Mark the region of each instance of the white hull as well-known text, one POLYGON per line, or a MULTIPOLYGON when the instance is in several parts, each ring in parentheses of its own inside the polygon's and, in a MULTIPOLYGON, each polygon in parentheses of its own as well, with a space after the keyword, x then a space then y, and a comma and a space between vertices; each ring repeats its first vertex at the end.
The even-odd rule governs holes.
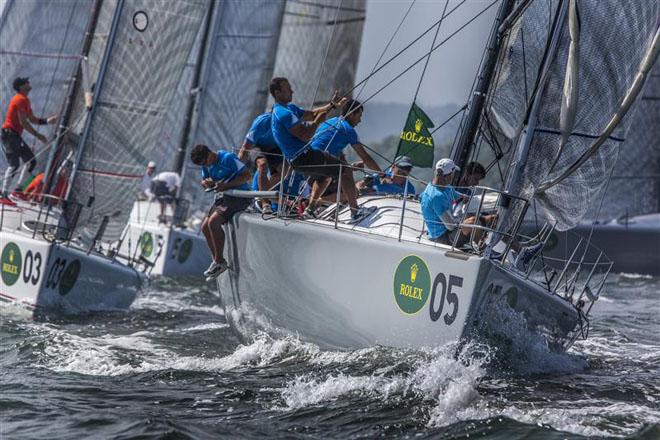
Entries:
MULTIPOLYGON (((564 349, 578 323, 577 313, 570 303, 543 290, 535 284, 502 270, 483 258, 453 251, 447 246, 434 244, 410 234, 401 241, 395 238, 398 227, 382 235, 367 228, 333 227, 333 222, 319 221, 262 220, 260 215, 245 213, 236 217, 228 227, 227 250, 230 270, 217 281, 227 316, 236 327, 250 326, 250 321, 266 318, 269 324, 326 347, 353 348, 381 345, 400 347, 424 347, 440 345, 482 332, 491 333, 496 326, 482 326, 485 321, 501 319, 492 312, 497 303, 525 316, 527 326, 544 336, 553 348, 564 349), (412 264, 417 265, 412 283, 412 264), (402 282, 411 288, 401 288, 402 282), (423 278, 428 267, 428 278, 423 278)), ((387 207, 380 207, 387 225, 387 207)))
POLYGON ((132 303, 145 279, 134 270, 120 263, 98 255, 88 254, 82 250, 33 238, 20 233, 2 231, 0 235, 2 258, 2 278, 0 282, 0 298, 9 302, 17 302, 33 310, 37 313, 76 314, 88 312, 127 309, 132 303))
POLYGON ((211 255, 204 237, 200 232, 159 223, 156 214, 157 206, 148 206, 149 202, 143 201, 137 201, 134 206, 123 242, 119 252, 136 260, 138 266, 140 261, 148 263, 144 269, 152 275, 156 275, 172 277, 177 276, 203 277, 203 271, 211 264, 211 255))

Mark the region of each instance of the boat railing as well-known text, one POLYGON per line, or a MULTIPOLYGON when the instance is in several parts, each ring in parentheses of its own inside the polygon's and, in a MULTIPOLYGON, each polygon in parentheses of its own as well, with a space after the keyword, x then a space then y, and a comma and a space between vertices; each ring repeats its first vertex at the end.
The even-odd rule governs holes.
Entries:
POLYGON ((7 216, 10 212, 17 221, 13 222, 19 229, 24 227, 32 233, 32 238, 37 238, 37 234, 47 241, 62 243, 70 241, 77 226, 82 208, 80 203, 67 200, 63 198, 47 194, 41 194, 30 200, 21 200, 14 206, 0 204, 0 231, 4 229, 7 216))
POLYGON ((529 203, 526 199, 496 189, 478 186, 474 187, 456 226, 456 231, 468 230, 470 235, 465 245, 458 249, 459 232, 455 233, 452 249, 488 257, 504 269, 518 276, 542 286, 547 291, 572 303, 586 318, 599 295, 612 268, 613 263, 602 250, 593 245, 588 238, 580 237, 570 231, 566 233, 577 236, 577 245, 572 249, 568 258, 547 257, 544 252, 554 234, 556 225, 546 221, 533 237, 520 231, 529 203), (538 247, 528 262, 520 256, 525 249, 532 246, 538 247), (475 200, 478 201, 476 210, 470 208, 475 200))
MULTIPOLYGON (((544 252, 551 238, 556 239, 555 231, 556 223, 545 222, 535 235, 528 235, 521 230, 529 205, 528 199, 509 194, 504 191, 483 186, 469 188, 470 194, 454 210, 454 223, 446 225, 453 229, 451 246, 451 251, 486 257, 507 271, 541 286, 548 292, 572 303, 586 320, 593 304, 598 298, 612 267, 613 263, 602 250, 594 246, 587 238, 579 238, 568 258, 547 257, 544 252), (538 247, 528 262, 521 258, 521 252, 532 246, 538 247)), ((410 225, 406 224, 406 216, 409 210, 407 205, 411 198, 405 191, 403 197, 398 225, 398 241, 406 240, 403 236, 404 229, 411 229, 410 225)), ((421 230, 412 229, 419 233, 417 242, 421 242, 425 227, 423 222, 421 230)))

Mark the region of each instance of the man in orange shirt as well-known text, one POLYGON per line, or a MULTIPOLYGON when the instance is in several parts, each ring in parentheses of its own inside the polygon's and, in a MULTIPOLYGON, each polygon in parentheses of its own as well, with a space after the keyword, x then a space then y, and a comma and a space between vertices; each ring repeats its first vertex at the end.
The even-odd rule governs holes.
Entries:
POLYGON ((43 143, 47 144, 47 138, 34 129, 31 124, 45 125, 56 123, 57 115, 46 118, 38 118, 33 114, 28 94, 32 88, 27 77, 18 77, 13 82, 13 88, 17 92, 10 102, 1 131, 1 141, 4 153, 9 166, 5 172, 0 197, 6 199, 11 188, 12 183, 20 166, 20 159, 27 165, 31 174, 36 165, 36 159, 31 149, 23 140, 21 136, 24 130, 32 134, 43 143))

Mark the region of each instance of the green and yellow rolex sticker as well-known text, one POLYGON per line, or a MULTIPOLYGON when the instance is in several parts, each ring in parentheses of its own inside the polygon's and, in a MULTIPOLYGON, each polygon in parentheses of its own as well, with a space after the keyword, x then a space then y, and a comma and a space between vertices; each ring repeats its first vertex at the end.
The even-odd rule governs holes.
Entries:
POLYGON ((399 263, 394 276, 393 288, 395 300, 401 311, 407 314, 415 314, 421 310, 429 298, 431 286, 431 279, 429 270, 425 262, 419 257, 415 255, 409 255, 399 263))
POLYGON ((9 242, 3 249, 0 259, 1 265, 1 277, 5 285, 10 286, 16 283, 20 276, 22 263, 22 258, 20 249, 14 242, 9 242))
POLYGON ((177 259, 179 263, 185 263, 189 257, 192 251, 193 243, 191 239, 185 239, 180 246, 177 259))
POLYGON ((154 242, 152 234, 149 232, 144 232, 140 237, 138 243, 139 248, 140 247, 142 257, 148 258, 152 255, 154 247, 154 242))

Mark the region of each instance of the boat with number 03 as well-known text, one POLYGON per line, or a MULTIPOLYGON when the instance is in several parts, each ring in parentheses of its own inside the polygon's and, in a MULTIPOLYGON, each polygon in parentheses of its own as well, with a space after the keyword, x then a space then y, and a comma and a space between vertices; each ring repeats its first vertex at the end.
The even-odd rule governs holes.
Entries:
MULTIPOLYGON (((39 314, 74 314, 92 311, 124 309, 130 306, 147 277, 133 269, 133 261, 121 257, 113 243, 121 239, 143 170, 144 158, 158 149, 156 138, 161 131, 166 107, 180 78, 209 3, 201 0, 174 3, 164 10, 159 0, 125 0, 46 2, 35 0, 8 1, 0 18, 0 38, 3 42, 0 62, 7 77, 31 76, 34 84, 33 100, 44 106, 43 113, 59 115, 59 122, 44 149, 36 152, 37 170, 43 172, 41 189, 30 195, 18 192, 16 198, 2 200, 0 223, 0 250, 2 257, 0 292, 3 299, 25 304, 39 314), (51 195, 60 184, 65 189, 57 196, 51 195)), ((7 91, 3 86, 0 96, 2 104, 8 102, 7 91)))

